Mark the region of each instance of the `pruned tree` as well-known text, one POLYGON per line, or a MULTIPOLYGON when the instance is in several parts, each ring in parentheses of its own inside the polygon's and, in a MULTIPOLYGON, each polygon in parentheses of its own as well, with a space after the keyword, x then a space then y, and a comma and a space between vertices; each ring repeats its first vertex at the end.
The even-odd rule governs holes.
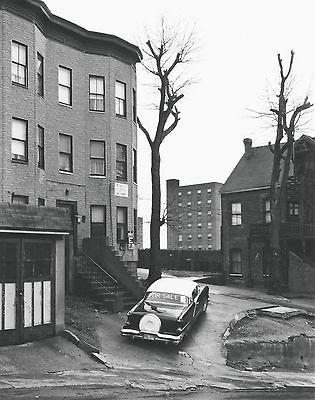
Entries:
POLYGON ((285 211, 283 206, 286 205, 286 189, 293 153, 295 135, 301 116, 313 105, 308 101, 308 97, 298 104, 289 105, 288 101, 291 94, 291 76, 295 52, 291 51, 290 61, 286 74, 284 71, 283 62, 279 53, 277 57, 280 75, 280 86, 277 98, 277 103, 270 110, 276 121, 276 137, 273 145, 269 141, 269 147, 273 155, 273 163, 270 187, 270 199, 271 219, 269 249, 269 281, 268 288, 270 293, 281 293, 281 262, 280 239, 280 228, 283 216, 285 211))
POLYGON ((152 198, 150 230, 150 268, 147 283, 150 283, 161 277, 161 273, 159 264, 160 240, 160 229, 163 222, 163 215, 161 219, 161 197, 160 174, 161 157, 160 156, 160 147, 165 139, 176 127, 180 119, 180 112, 178 106, 179 101, 184 97, 184 89, 193 82, 185 77, 183 70, 183 66, 191 60, 191 55, 194 49, 194 37, 193 32, 180 34, 176 30, 169 27, 163 18, 157 35, 147 35, 147 39, 145 45, 142 49, 145 56, 143 64, 146 70, 153 79, 155 86, 158 90, 158 104, 156 105, 157 117, 155 132, 150 133, 139 118, 137 120, 139 127, 146 137, 151 149, 151 176, 152 198))

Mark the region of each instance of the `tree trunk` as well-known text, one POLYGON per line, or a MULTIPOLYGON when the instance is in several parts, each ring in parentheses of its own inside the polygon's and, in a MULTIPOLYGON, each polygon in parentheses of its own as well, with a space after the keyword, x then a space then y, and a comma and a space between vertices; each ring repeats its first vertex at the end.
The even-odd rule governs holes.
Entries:
POLYGON ((152 208, 151 213, 150 236, 150 242, 151 246, 150 255, 150 266, 149 275, 147 279, 147 284, 150 284, 161 277, 161 270, 159 261, 160 255, 160 218, 161 200, 160 177, 160 160, 159 145, 153 142, 151 148, 151 171, 152 193, 152 208))

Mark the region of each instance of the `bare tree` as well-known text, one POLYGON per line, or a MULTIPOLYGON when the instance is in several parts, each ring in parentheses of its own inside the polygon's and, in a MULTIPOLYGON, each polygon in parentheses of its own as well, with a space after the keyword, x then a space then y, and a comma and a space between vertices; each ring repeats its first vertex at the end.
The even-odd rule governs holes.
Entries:
POLYGON ((269 141, 269 147, 273 154, 273 163, 270 187, 270 197, 271 219, 270 236, 269 283, 268 288, 270 293, 280 293, 281 289, 281 266, 280 237, 280 227, 282 220, 284 210, 287 181, 289 176, 296 130, 301 117, 305 111, 312 106, 307 97, 298 105, 289 106, 288 102, 291 92, 291 75, 295 52, 291 51, 290 61, 288 69, 285 74, 283 64, 280 54, 278 54, 278 62, 280 73, 280 89, 276 106, 269 110, 275 118, 276 122, 276 138, 273 146, 269 141))
POLYGON ((161 198, 160 175, 160 165, 161 161, 160 152, 160 146, 165 139, 176 127, 180 119, 180 112, 178 108, 178 103, 184 96, 183 91, 192 81, 183 77, 183 65, 190 61, 191 54, 194 48, 194 40, 193 33, 186 33, 180 34, 173 28, 168 27, 164 19, 162 19, 160 29, 157 36, 153 35, 147 35, 146 44, 142 50, 146 58, 143 63, 144 66, 153 79, 159 94, 157 109, 158 116, 154 136, 149 131, 144 125, 138 117, 137 121, 139 127, 146 137, 151 149, 151 170, 152 204, 150 230, 150 268, 147 283, 150 283, 161 277, 161 273, 159 264, 160 240, 160 228, 164 221, 161 217, 161 198))

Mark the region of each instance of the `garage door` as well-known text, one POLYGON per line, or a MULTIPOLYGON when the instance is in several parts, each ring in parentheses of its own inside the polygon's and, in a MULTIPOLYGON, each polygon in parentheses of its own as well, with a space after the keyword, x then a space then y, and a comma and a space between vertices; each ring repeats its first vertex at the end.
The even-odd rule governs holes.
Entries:
POLYGON ((23 238, 19 239, 0 239, 0 344, 3 345, 21 343, 53 335, 54 331, 54 323, 53 319, 54 313, 53 307, 54 301, 54 279, 53 268, 54 262, 53 241, 46 239, 34 239, 23 238))

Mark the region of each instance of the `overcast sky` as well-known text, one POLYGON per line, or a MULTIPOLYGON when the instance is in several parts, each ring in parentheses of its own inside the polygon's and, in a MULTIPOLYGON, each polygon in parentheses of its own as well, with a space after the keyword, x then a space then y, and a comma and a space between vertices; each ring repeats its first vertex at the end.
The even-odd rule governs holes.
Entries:
MULTIPOLYGON (((255 118, 249 109, 260 111, 268 110, 267 94, 277 90, 278 76, 277 54, 281 53, 284 63, 289 60, 291 48, 295 51, 294 74, 294 98, 303 99, 307 93, 314 103, 315 44, 315 2, 311 0, 173 0, 122 0, 118 1, 92 0, 44 0, 52 13, 90 30, 116 35, 139 46, 139 38, 143 35, 144 27, 157 27, 161 16, 166 16, 170 24, 188 26, 194 25, 199 48, 195 61, 190 67, 190 73, 197 82, 185 92, 185 96, 179 105, 181 120, 177 128, 162 144, 162 157, 161 180, 163 196, 162 208, 165 204, 165 179, 177 178, 182 185, 216 181, 224 183, 243 153, 243 138, 250 137, 253 141, 253 146, 265 145, 274 139, 274 131, 268 128, 268 121, 255 118)), ((149 246, 148 234, 150 215, 150 151, 143 134, 138 129, 139 209, 138 214, 144 218, 145 247, 149 246)), ((147 105, 153 101, 145 84, 147 78, 138 67, 138 114, 146 123, 153 118, 148 116, 147 105)), ((304 133, 314 136, 315 120, 312 111, 308 116, 310 120, 304 133)), ((166 244, 165 233, 162 233, 162 248, 166 244)))

